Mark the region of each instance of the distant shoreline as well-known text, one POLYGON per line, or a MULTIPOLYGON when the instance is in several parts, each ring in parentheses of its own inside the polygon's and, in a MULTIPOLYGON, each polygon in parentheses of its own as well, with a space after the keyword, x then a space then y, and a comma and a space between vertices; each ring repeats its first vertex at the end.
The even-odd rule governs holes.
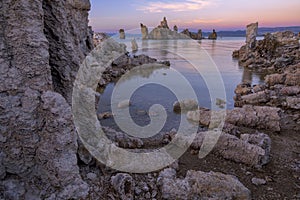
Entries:
MULTIPOLYGON (((296 34, 300 32, 300 26, 291 26, 287 27, 260 27, 258 30, 258 36, 262 36, 267 33, 286 31, 291 31, 295 33, 296 34)), ((228 31, 219 30, 217 33, 219 37, 246 37, 246 30, 240 30, 228 31)), ((117 32, 119 31, 111 32, 99 31, 95 30, 95 32, 99 33, 101 32, 106 33, 106 34, 111 36, 119 33, 117 32)), ((203 32, 203 36, 205 37, 209 37, 207 36, 212 32, 203 32)), ((197 31, 193 29, 189 30, 192 31, 197 32, 197 31)))

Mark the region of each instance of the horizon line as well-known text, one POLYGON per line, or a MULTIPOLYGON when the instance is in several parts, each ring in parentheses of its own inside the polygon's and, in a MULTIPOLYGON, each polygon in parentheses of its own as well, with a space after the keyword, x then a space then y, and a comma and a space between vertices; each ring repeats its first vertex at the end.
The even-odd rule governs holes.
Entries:
MULTIPOLYGON (((267 28, 265 29, 271 28, 275 29, 276 28, 300 28, 300 25, 291 25, 286 26, 266 26, 258 27, 258 29, 262 29, 267 28)), ((246 30, 246 26, 243 28, 222 28, 224 29, 220 28, 219 31, 217 28, 213 28, 217 31, 215 32, 226 31, 244 31, 246 30)), ((93 30, 93 31, 98 32, 110 33, 114 33, 119 31, 119 29, 113 29, 115 30, 109 29, 104 30, 106 29, 95 28, 94 30, 93 26, 91 26, 93 30)), ((201 31, 205 32, 209 32, 213 30, 214 29, 204 29, 201 31)), ((187 28, 188 29, 191 31, 199 30, 200 29, 194 28, 187 28)), ((126 30, 134 30, 136 29, 129 28, 126 30)), ((179 28, 180 31, 184 30, 185 28, 179 28)), ((156 28, 154 27, 149 27, 152 28, 156 28)))

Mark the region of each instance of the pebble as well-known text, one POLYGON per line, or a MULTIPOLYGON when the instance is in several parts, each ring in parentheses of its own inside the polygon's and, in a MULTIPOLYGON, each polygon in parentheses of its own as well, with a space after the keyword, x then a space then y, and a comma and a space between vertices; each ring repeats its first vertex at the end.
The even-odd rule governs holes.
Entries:
POLYGON ((146 199, 151 199, 151 195, 150 192, 147 192, 145 196, 146 199))
POLYGON ((261 185, 265 185, 266 184, 266 180, 258 178, 252 178, 251 182, 255 185, 258 185, 256 186, 261 185))
POLYGON ((254 175, 250 172, 248 171, 247 170, 246 175, 249 176, 254 175))
POLYGON ((94 173, 88 173, 87 176, 88 179, 93 180, 97 179, 97 175, 94 173))

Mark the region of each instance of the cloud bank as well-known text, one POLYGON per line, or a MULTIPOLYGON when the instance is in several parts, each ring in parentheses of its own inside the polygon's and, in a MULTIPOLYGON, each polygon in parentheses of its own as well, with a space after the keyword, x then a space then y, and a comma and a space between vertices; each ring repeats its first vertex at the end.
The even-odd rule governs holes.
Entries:
POLYGON ((140 6, 138 6, 137 10, 143 11, 147 13, 155 13, 168 12, 166 11, 173 12, 177 12, 190 11, 203 9, 205 7, 212 4, 212 2, 207 0, 186 0, 182 1, 178 1, 176 2, 168 1, 169 2, 157 1, 148 2, 144 5, 140 6))

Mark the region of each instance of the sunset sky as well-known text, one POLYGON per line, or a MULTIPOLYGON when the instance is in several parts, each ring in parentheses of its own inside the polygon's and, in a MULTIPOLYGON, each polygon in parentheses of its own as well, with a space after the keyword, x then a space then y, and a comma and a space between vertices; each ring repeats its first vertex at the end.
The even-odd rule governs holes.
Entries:
POLYGON ((165 15, 171 28, 176 24, 181 29, 185 28, 196 29, 200 28, 205 31, 213 29, 222 30, 234 30, 243 29, 249 23, 258 21, 260 27, 289 26, 300 26, 300 0, 91 0, 92 8, 90 12, 90 23, 95 31, 111 32, 115 32, 121 28, 128 30, 139 28, 140 22, 150 27, 156 27, 165 15))

